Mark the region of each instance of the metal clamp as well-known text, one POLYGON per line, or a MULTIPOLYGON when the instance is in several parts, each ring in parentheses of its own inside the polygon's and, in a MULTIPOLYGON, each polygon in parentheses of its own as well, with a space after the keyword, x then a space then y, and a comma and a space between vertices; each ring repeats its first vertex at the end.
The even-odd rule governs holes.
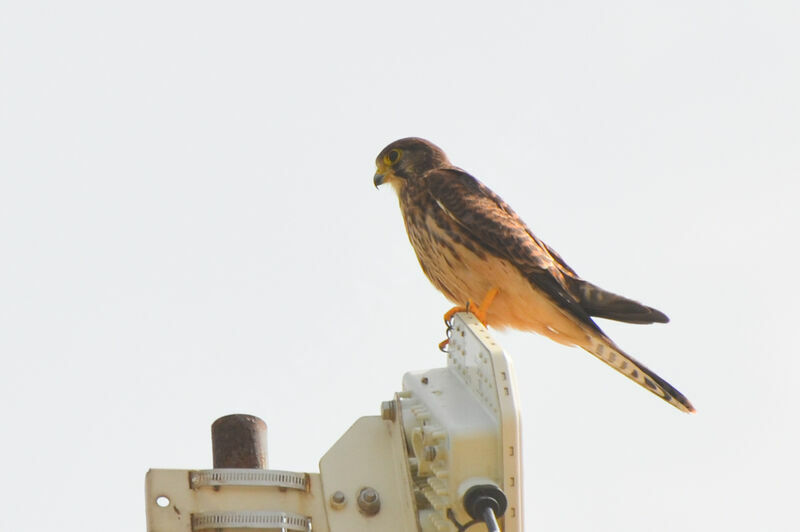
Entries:
POLYGON ((274 487, 308 491, 309 487, 308 474, 277 470, 241 469, 211 469, 209 470, 198 470, 190 472, 190 488, 195 489, 206 486, 247 486, 274 487))
POLYGON ((240 511, 238 512, 207 512, 192 514, 192 531, 201 530, 225 528, 258 529, 280 529, 290 531, 311 532, 311 519, 295 513, 266 511, 240 511))

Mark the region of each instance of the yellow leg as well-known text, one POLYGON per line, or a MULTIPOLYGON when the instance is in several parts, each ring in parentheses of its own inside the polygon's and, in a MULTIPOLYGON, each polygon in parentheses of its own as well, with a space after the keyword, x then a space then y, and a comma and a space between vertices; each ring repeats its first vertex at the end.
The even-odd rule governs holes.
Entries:
POLYGON ((458 306, 454 307, 444 314, 444 320, 447 325, 454 315, 459 312, 471 312, 485 327, 487 324, 487 317, 488 311, 499 290, 495 286, 487 292, 480 305, 476 305, 472 300, 469 300, 466 306, 458 306))
POLYGON ((478 308, 474 310, 470 310, 478 319, 485 327, 487 324, 487 317, 488 311, 499 290, 495 287, 492 287, 485 296, 483 300, 478 308))
MULTIPOLYGON (((487 316, 489 308, 498 293, 497 287, 492 287, 485 296, 480 305, 476 305, 473 301, 469 300, 466 306, 458 306, 454 307, 444 314, 444 319, 445 323, 448 327, 448 335, 451 328, 451 320, 454 315, 459 312, 471 312, 485 327, 487 324, 487 316)), ((446 352, 446 347, 449 342, 449 338, 439 343, 439 350, 446 352)))

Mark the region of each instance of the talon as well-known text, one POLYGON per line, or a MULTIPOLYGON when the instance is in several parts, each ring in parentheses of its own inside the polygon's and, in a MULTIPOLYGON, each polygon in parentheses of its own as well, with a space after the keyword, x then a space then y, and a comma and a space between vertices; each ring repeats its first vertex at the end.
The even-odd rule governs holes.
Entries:
POLYGON ((462 312, 468 312, 468 306, 465 307, 461 306, 457 306, 452 308, 445 313, 443 317, 445 323, 449 326, 453 316, 457 313, 462 312))
POLYGON ((464 312, 472 313, 484 326, 487 326, 487 318, 488 310, 499 291, 496 287, 492 287, 487 293, 479 305, 472 300, 468 300, 465 306, 455 306, 445 313, 444 318, 445 323, 449 325, 455 313, 464 312))
POLYGON ((446 353, 447 351, 447 349, 446 349, 449 343, 449 337, 438 344, 438 346, 439 350, 446 353))

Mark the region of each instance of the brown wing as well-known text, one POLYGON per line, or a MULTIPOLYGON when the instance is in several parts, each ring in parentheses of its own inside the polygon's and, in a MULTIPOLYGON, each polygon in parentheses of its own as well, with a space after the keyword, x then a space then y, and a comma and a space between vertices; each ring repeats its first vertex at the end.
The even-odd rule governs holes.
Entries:
POLYGON ((571 277, 575 274, 559 257, 555 258, 544 244, 536 238, 519 217, 499 196, 466 172, 454 168, 433 170, 424 176, 426 188, 437 204, 464 228, 480 246, 489 252, 510 262, 534 285, 555 303, 585 324, 602 333, 582 306, 579 300, 571 291, 566 277, 571 277))
POLYGON ((668 323, 669 319, 663 312, 623 296, 608 291, 580 278, 574 270, 568 266, 558 253, 546 244, 536 239, 549 253, 558 264, 562 270, 566 271, 564 279, 571 292, 579 301, 581 306, 590 316, 604 318, 634 324, 668 323))
POLYGON ((566 280, 572 289, 572 293, 578 297, 582 306, 591 316, 604 318, 634 324, 668 323, 669 319, 665 314, 658 310, 614 293, 607 291, 579 278, 570 278, 566 280))
POLYGON ((558 306, 597 334, 591 337, 591 344, 582 347, 621 373, 680 409, 689 412, 695 411, 690 402, 677 390, 656 374, 618 348, 591 319, 590 314, 637 323, 666 320, 666 316, 648 307, 604 291, 579 278, 559 256, 534 236, 523 222, 502 199, 470 175, 458 169, 440 169, 429 172, 424 178, 428 192, 438 205, 468 233, 475 244, 490 253, 509 261, 539 290, 558 306), (639 307, 643 307, 652 313, 643 312, 639 307))

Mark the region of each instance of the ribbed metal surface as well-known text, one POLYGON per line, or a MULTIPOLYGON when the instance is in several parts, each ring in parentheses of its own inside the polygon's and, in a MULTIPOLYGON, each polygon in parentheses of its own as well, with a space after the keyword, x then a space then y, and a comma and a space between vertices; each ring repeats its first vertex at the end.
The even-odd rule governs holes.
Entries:
POLYGON ((192 515, 192 531, 222 528, 259 529, 274 529, 292 531, 311 532, 311 522, 310 518, 297 514, 285 512, 257 511, 241 511, 237 512, 205 512, 192 515))
POLYGON ((212 469, 210 470, 199 470, 190 472, 190 483, 192 489, 207 486, 268 486, 307 491, 308 487, 308 474, 277 470, 241 469, 212 469))

